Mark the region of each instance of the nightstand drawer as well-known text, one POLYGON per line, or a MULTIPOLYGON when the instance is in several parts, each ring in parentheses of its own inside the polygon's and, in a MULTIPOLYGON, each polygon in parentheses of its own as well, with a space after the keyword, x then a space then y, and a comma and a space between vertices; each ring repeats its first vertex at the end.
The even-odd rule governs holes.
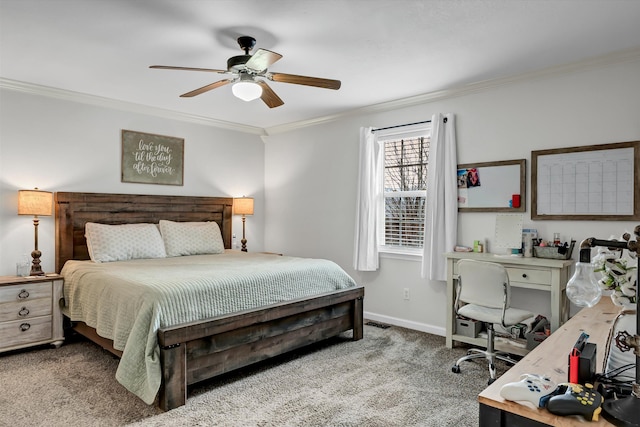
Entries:
POLYGON ((47 298, 51 299, 52 295, 52 289, 51 282, 38 282, 36 283, 27 283, 0 287, 0 303, 4 302, 23 301, 31 300, 41 298, 47 298))
POLYGON ((9 347, 49 340, 52 338, 52 329, 51 316, 45 316, 37 318, 13 321, 0 323, 0 345, 3 347, 9 347))
POLYGON ((50 298, 46 298, 32 299, 31 297, 23 301, 0 302, 0 322, 28 319, 52 314, 52 303, 50 298))

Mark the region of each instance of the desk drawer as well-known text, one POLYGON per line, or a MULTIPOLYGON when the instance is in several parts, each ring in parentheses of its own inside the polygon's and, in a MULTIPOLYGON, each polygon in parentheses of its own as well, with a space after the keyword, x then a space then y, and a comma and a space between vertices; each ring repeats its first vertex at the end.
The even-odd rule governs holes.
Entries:
MULTIPOLYGON (((539 269, 528 267, 507 267, 506 270, 511 283, 515 283, 516 287, 518 283, 551 286, 552 274, 551 269, 539 269)), ((453 275, 454 279, 458 279, 458 268, 457 263, 453 263, 453 275)))
POLYGON ((552 272, 548 269, 541 270, 529 268, 521 268, 509 267, 507 270, 510 282, 516 287, 518 283, 551 286, 552 272))

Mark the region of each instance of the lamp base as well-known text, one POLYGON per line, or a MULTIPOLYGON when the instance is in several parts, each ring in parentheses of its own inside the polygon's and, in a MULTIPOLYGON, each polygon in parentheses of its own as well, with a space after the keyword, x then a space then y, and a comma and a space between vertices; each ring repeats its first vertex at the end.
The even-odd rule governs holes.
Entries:
POLYGON ((41 276, 46 274, 42 271, 40 258, 41 254, 42 253, 38 250, 33 250, 35 251, 32 251, 31 255, 33 259, 30 272, 30 276, 41 276))
MULTIPOLYGON (((619 427, 636 427, 640 426, 640 398, 639 398, 633 394, 616 400, 606 400, 602 405, 604 418, 611 423, 619 427)), ((637 384, 634 384, 634 388, 636 388, 637 384)))
POLYGON ((242 233, 242 237, 241 242, 242 246, 241 251, 246 252, 247 252, 247 248, 246 245, 247 241, 245 237, 245 226, 246 218, 244 214, 242 217, 242 227, 243 225, 242 233))

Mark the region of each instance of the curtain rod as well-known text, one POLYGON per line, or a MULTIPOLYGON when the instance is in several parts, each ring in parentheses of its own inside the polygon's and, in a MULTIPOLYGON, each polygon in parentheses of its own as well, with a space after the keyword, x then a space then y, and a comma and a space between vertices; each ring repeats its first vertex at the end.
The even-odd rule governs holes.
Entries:
POLYGON ((420 124, 431 123, 431 120, 425 120, 427 121, 423 121, 405 124, 398 125, 380 128, 370 130, 373 132, 390 129, 408 126, 420 124))

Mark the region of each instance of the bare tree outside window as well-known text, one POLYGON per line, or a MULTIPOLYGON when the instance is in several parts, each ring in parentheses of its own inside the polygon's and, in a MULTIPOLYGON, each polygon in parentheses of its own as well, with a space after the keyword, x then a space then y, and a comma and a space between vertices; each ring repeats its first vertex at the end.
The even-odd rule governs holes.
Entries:
POLYGON ((424 221, 426 197, 426 185, 430 137, 418 137, 404 139, 384 141, 385 159, 384 192, 385 206, 385 246, 390 246, 408 248, 422 248, 424 239, 424 221))

